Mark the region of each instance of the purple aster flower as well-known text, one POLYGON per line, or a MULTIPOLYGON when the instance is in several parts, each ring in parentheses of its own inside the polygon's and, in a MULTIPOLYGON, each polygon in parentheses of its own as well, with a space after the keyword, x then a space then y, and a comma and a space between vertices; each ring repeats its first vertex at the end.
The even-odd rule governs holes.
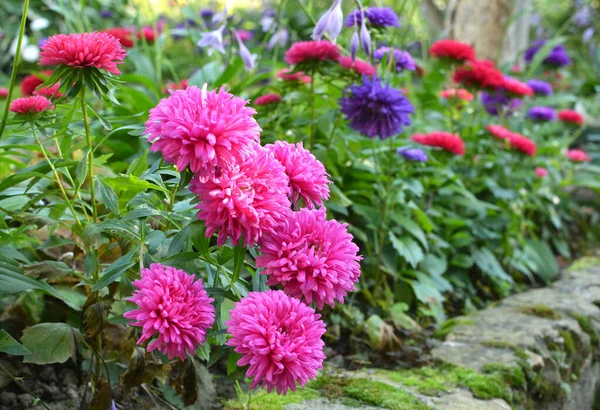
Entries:
POLYGON ((349 126, 358 132, 371 138, 377 137, 384 139, 402 132, 403 127, 411 124, 409 115, 414 112, 414 108, 410 101, 403 95, 401 91, 383 83, 380 78, 369 78, 363 75, 363 85, 356 84, 349 86, 340 100, 340 110, 345 115, 345 119, 350 121, 349 126))
POLYGON ((112 18, 113 16, 113 14, 111 10, 107 9, 103 9, 99 11, 99 16, 102 18, 112 18))
POLYGON ((214 15, 215 14, 213 10, 208 8, 207 8, 200 10, 200 15, 203 19, 208 20, 212 19, 212 18, 214 15))
POLYGON ((530 119, 537 121, 552 121, 556 119, 556 115, 554 109, 550 107, 538 106, 533 106, 529 111, 527 115, 530 119))
POLYGON ((391 48, 386 46, 378 48, 373 55, 375 59, 380 60, 387 54, 393 56, 396 68, 396 71, 408 70, 409 71, 416 71, 416 64, 409 52, 391 48))
POLYGON ((501 112, 506 116, 510 116, 514 110, 515 110, 522 104, 522 100, 513 98, 507 95, 503 89, 498 89, 491 93, 481 92, 482 103, 487 112, 492 115, 499 116, 501 112))
MULTIPOLYGON (((563 45, 558 45, 552 49, 548 55, 543 61, 544 64, 546 64, 560 67, 568 65, 571 61, 563 45)), ((531 62, 538 51, 546 44, 546 40, 535 40, 531 45, 531 47, 526 50, 524 54, 525 61, 529 63, 531 62)))
POLYGON ((334 0, 329 8, 321 17, 316 24, 311 37, 314 40, 320 40, 326 32, 330 36, 331 40, 335 40, 340 35, 343 24, 343 13, 341 7, 341 0, 334 0))
MULTIPOLYGON (((397 15, 392 8, 386 7, 370 7, 365 9, 364 13, 366 18, 371 26, 380 27, 400 27, 399 20, 397 15)), ((346 27, 352 27, 355 23, 359 26, 362 22, 362 16, 359 9, 354 9, 349 15, 346 21, 346 27)))
POLYGON ((527 82, 527 85, 531 87, 536 95, 540 95, 547 96, 553 95, 553 89, 551 84, 545 81, 540 80, 536 79, 532 79, 527 82))
POLYGON ((428 158, 427 154, 422 150, 418 148, 413 148, 406 146, 398 148, 397 153, 402 156, 411 161, 426 162, 428 158))

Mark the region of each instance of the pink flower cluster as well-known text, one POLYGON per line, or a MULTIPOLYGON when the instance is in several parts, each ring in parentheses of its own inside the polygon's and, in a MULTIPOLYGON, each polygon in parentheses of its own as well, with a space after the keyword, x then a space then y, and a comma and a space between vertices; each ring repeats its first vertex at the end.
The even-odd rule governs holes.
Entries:
MULTIPOLYGON (((223 89, 210 91, 192 86, 182 90, 170 91, 170 95, 151 110, 145 129, 152 151, 160 151, 167 162, 174 164, 180 172, 188 168, 195 174, 189 189, 198 196, 198 217, 205 222, 207 238, 217 234, 217 245, 224 245, 229 238, 232 245, 259 246, 260 255, 256 259, 256 264, 268 278, 269 286, 282 286, 283 291, 253 292, 236 304, 227 323, 232 338, 226 343, 242 355, 237 366, 249 366, 245 376, 254 379, 250 387, 260 385, 283 394, 315 377, 325 357, 321 337, 326 329, 319 315, 305 304, 314 302, 320 310, 326 304, 342 303, 348 292, 353 291, 360 275, 358 248, 345 224, 327 218, 324 203, 329 197, 329 179, 324 165, 300 143, 294 144, 280 141, 264 146, 260 145, 260 127, 253 117, 255 110, 247 106, 247 102, 223 89)), ((143 313, 150 308, 166 308, 152 295, 134 299, 137 304, 150 303, 149 307, 131 313, 147 331, 140 341, 148 339, 157 330, 167 328, 156 322, 163 312, 143 313)), ((165 341, 162 331, 151 347, 164 346, 173 341, 171 335, 165 341)), ((177 313, 186 316, 182 309, 177 313)))

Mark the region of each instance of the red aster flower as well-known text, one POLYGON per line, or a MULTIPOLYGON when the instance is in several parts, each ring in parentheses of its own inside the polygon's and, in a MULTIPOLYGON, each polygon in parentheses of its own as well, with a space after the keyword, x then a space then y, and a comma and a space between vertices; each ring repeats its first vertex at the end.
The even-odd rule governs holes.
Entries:
POLYGON ((337 61, 340 56, 339 50, 337 45, 325 40, 321 40, 317 41, 306 41, 294 43, 286 53, 285 56, 285 60, 287 63, 295 65, 307 61, 321 61, 330 60, 337 61))
POLYGON ((451 40, 439 40, 432 45, 429 51, 430 54, 438 58, 446 58, 462 62, 463 61, 475 61, 475 53, 472 47, 465 43, 451 40))
POLYGON ((7 98, 8 96, 9 90, 6 88, 0 88, 0 98, 7 98))
POLYGON ((532 88, 528 85, 518 80, 509 77, 505 77, 502 87, 503 88, 510 93, 516 96, 533 96, 534 92, 532 88))
POLYGON ((43 87, 39 88, 34 91, 33 95, 37 95, 42 96, 49 98, 58 98, 64 96, 62 92, 58 91, 60 87, 60 83, 57 83, 50 87, 43 87))
POLYGON ((370 77, 374 76, 376 73, 376 69, 369 63, 365 61, 358 59, 352 60, 351 56, 343 56, 338 59, 339 64, 346 69, 352 70, 357 73, 361 75, 366 75, 370 77))
POLYGON ((502 139, 507 139, 513 134, 512 131, 511 131, 500 125, 488 125, 486 128, 491 134, 497 138, 502 139))
POLYGON ((50 100, 42 96, 34 96, 30 97, 24 98, 19 98, 12 101, 10 105, 9 110, 14 113, 21 115, 38 114, 44 111, 53 109, 54 107, 50 100))
POLYGON ((155 40, 156 34, 153 28, 151 27, 143 27, 141 30, 136 33, 136 37, 140 40, 143 38, 145 39, 147 43, 152 44, 155 40))
POLYGON ((575 162, 589 162, 591 161, 591 157, 584 151, 579 149, 569 149, 566 154, 569 159, 575 162))
POLYGON ((474 99, 474 98, 473 94, 465 89, 460 89, 450 88, 452 89, 447 89, 440 92, 440 96, 443 98, 448 99, 455 99, 455 98, 466 101, 470 101, 474 99))
POLYGON ((63 65, 78 69, 93 67, 114 74, 120 74, 117 65, 122 63, 126 53, 121 47, 119 40, 108 33, 96 32, 90 33, 68 34, 70 35, 58 34, 50 37, 42 47, 39 64, 43 66, 48 66, 63 65))
POLYGON ((277 73, 277 76, 285 81, 296 82, 310 83, 311 81, 311 77, 307 75, 305 75, 305 73, 301 71, 290 73, 290 69, 284 68, 277 73))
POLYGON ((163 93, 167 93, 170 90, 174 90, 172 91, 186 89, 188 86, 188 80, 184 79, 177 83, 175 82, 168 82, 163 89, 163 93))
MULTIPOLYGON (((34 74, 32 74, 27 76, 22 80, 21 85, 21 96, 26 97, 31 96, 38 87, 46 81, 34 74)), ((52 75, 52 71, 46 70, 40 72, 41 74, 48 77, 52 75)))
POLYGON ((561 110, 558 114, 559 119, 564 122, 569 123, 580 125, 583 125, 584 121, 584 119, 582 115, 577 112, 573 110, 561 110))
POLYGON ((255 99, 254 104, 256 106, 260 106, 272 104, 281 102, 282 98, 279 94, 274 93, 270 93, 258 97, 255 99))
POLYGON ((454 81, 458 83, 462 83, 468 86, 474 86, 482 88, 496 88, 501 87, 504 83, 504 75, 497 69, 492 61, 482 60, 484 61, 471 61, 457 69, 453 77, 454 81))
POLYGON ((529 156, 535 156, 536 152, 536 145, 533 141, 526 137, 520 134, 512 133, 508 139, 510 146, 524 153, 529 156))
POLYGON ((416 134, 411 137, 412 140, 418 143, 429 146, 438 147, 461 156, 465 154, 465 146, 463 140, 458 136, 447 132, 437 131, 427 134, 416 134))
POLYGON ((134 42, 132 38, 132 33, 130 29, 120 27, 108 28, 110 29, 103 30, 103 32, 107 33, 117 38, 123 47, 130 48, 134 46, 134 42))

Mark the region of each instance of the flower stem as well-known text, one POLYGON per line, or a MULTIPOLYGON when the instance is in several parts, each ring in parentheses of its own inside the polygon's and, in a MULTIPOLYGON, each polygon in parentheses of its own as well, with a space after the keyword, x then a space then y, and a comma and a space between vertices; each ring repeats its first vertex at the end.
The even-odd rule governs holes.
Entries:
POLYGON ((4 110, 2 121, 0 125, 0 138, 2 137, 8 118, 9 108, 16 81, 16 79, 21 52, 27 17, 30 0, 25 0, 23 7, 23 12, 20 24, 19 34, 17 43, 17 47, 13 64, 9 86, 8 97, 7 95, 6 104, 4 110))
POLYGON ((87 153, 88 157, 88 171, 90 178, 90 190, 92 206, 92 218, 94 223, 98 222, 97 221, 97 207, 95 194, 94 181, 94 175, 93 168, 94 164, 93 159, 93 151, 92 138, 90 128, 89 117, 88 117, 85 93, 85 87, 82 87, 80 92, 81 104, 82 113, 85 131, 86 140, 88 151, 87 153))
POLYGON ((35 130, 35 128, 32 124, 32 132, 35 139, 40 148, 43 155, 46 161, 49 165, 56 179, 57 184, 64 198, 67 205, 79 227, 82 228, 82 225, 63 186, 60 179, 59 175, 53 163, 50 159, 40 139, 35 130))
POLYGON ((326 150, 328 150, 330 147, 333 140, 333 138, 337 129, 339 125, 339 123, 342 117, 342 113, 338 109, 338 111, 334 120, 334 123, 327 142, 326 150))

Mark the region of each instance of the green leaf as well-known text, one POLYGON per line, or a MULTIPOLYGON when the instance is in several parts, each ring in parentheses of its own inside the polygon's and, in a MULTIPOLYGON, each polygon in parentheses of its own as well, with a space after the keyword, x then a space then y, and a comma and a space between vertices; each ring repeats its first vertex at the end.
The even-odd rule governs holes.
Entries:
POLYGON ((158 190, 166 193, 170 193, 168 190, 160 186, 153 184, 134 175, 122 175, 118 177, 104 178, 104 181, 109 185, 116 191, 122 191, 128 194, 133 195, 151 189, 158 190))
POLYGON ((423 261, 422 267, 424 271, 428 273, 432 276, 439 276, 443 275, 446 271, 448 266, 447 261, 445 257, 441 257, 431 254, 427 254, 423 261))
POLYGON ((242 356, 234 351, 231 351, 229 355, 227 366, 227 374, 229 375, 235 373, 238 368, 237 362, 241 359, 242 356))
MULTIPOLYGON (((0 192, 2 192, 9 188, 29 179, 37 177, 37 178, 47 176, 45 175, 52 171, 47 162, 44 161, 18 171, 17 173, 9 176, 0 183, 0 192)), ((77 165, 79 161, 58 159, 52 161, 55 168, 60 168, 65 167, 70 168, 77 165)))
POLYGON ((243 266, 244 260, 246 254, 246 250, 243 245, 243 241, 240 240, 238 244, 234 249, 234 254, 233 258, 234 262, 234 266, 231 284, 232 287, 236 283, 239 278, 240 273, 243 266))
POLYGON ((29 355, 32 353, 22 345, 3 329, 0 329, 0 352, 12 355, 23 356, 29 355))
POLYGON ((392 217, 394 221, 409 233, 413 236, 420 241, 420 242, 427 251, 428 248, 428 243, 423 230, 418 224, 411 220, 403 216, 395 213, 392 217))
POLYGON ((119 215, 120 211, 119 210, 118 199, 115 193, 111 187, 102 180, 104 178, 98 177, 99 184, 97 185, 99 196, 103 202, 106 207, 115 215, 119 215))
POLYGON ((79 189, 84 182, 87 176, 88 170, 88 162, 87 153, 79 162, 76 169, 76 180, 77 184, 76 189, 79 189))
POLYGON ((507 282, 512 283, 513 281, 511 277, 506 273, 492 252, 487 248, 481 248, 473 251, 472 256, 474 262, 481 270, 484 274, 507 282))
POLYGON ((549 283, 554 276, 558 274, 560 270, 553 253, 549 246, 544 242, 537 240, 528 240, 525 247, 525 258, 527 258, 529 262, 532 262, 535 266, 534 272, 540 276, 544 282, 549 283))
POLYGON ((474 262, 472 258, 468 255, 464 254, 456 254, 452 259, 451 264, 454 266, 460 267, 461 268, 468 269, 472 267, 474 262))
POLYGON ((146 149, 143 154, 135 159, 130 165, 127 170, 127 174, 133 175, 139 177, 148 169, 147 158, 148 151, 146 149))
POLYGON ((24 357, 23 362, 39 364, 63 363, 75 354, 75 341, 78 336, 78 332, 68 324, 64 323, 43 323, 24 329, 21 341, 25 348, 29 350, 32 354, 24 357))
POLYGON ((401 257, 403 257, 414 269, 422 261, 424 256, 421 248, 416 241, 409 237, 405 237, 397 238, 393 232, 389 232, 389 237, 391 241, 393 246, 401 257))
POLYGON ((132 260, 135 252, 132 252, 120 257, 107 268, 104 270, 102 275, 98 281, 94 284, 92 288, 92 292, 96 292, 106 287, 117 280, 126 270, 132 267, 136 263, 132 260))

